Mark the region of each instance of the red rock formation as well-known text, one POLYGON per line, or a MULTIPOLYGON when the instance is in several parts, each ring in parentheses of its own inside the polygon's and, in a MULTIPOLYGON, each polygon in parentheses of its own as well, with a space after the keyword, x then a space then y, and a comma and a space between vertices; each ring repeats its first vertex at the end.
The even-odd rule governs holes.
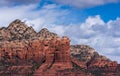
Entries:
POLYGON ((32 27, 28 27, 25 23, 20 21, 21 20, 15 20, 6 28, 1 28, 0 31, 0 76, 120 76, 119 70, 120 72, 120 66, 117 62, 113 62, 111 61, 107 58, 98 54, 94 49, 88 46, 84 45, 74 45, 70 46, 70 42, 69 38, 65 36, 61 38, 58 37, 57 34, 50 32, 45 28, 43 29, 38 33, 36 33, 32 27))
POLYGON ((86 62, 82 62, 77 59, 73 57, 71 57, 71 61, 75 64, 84 69, 87 69, 87 67, 85 63, 86 62))
MULTIPOLYGON (((25 75, 32 74, 34 71, 34 75, 32 76, 42 76, 40 75, 49 76, 57 76, 55 75, 61 76, 65 74, 72 76, 76 75, 77 76, 81 75, 85 76, 89 75, 91 76, 88 72, 87 74, 81 71, 81 72, 72 71, 73 68, 74 70, 73 64, 72 66, 73 59, 71 59, 70 52, 70 42, 69 38, 65 37, 61 38, 57 38, 53 39, 49 38, 44 40, 36 39, 22 40, 9 41, 5 41, 1 43, 0 44, 1 45, 0 52, 1 52, 0 56, 1 62, 3 62, 2 66, 7 67, 5 66, 9 66, 3 71, 5 72, 1 72, 1 75, 3 75, 7 76, 9 74, 6 71, 12 72, 11 73, 10 75, 14 75, 12 76, 19 74, 20 72, 22 76, 25 75), (38 68, 37 66, 38 69, 36 69, 34 64, 37 64, 38 68), (13 72, 15 68, 19 70, 16 70, 15 73, 12 73, 13 72), (32 68, 31 71, 29 67, 26 66, 34 67, 32 68), (28 70, 30 70, 30 71, 26 71, 28 70), (63 71, 66 70, 65 72, 63 71)), ((82 68, 81 63, 74 59, 75 63, 76 64, 82 68)))
MULTIPOLYGON (((40 50, 38 49, 35 48, 37 47, 32 48, 31 45, 31 44, 35 45, 36 44, 34 40, 32 41, 34 42, 27 41, 29 42, 25 41, 20 41, 16 40, 18 41, 12 41, 8 42, 8 41, 0 43, 1 47, 0 50, 1 54, 0 57, 0 62, 1 62, 0 66, 4 66, 4 69, 7 65, 7 69, 6 67, 5 71, 9 71, 10 69, 8 68, 11 68, 15 66, 16 66, 16 68, 20 66, 22 67, 23 65, 23 69, 24 70, 25 69, 24 66, 29 66, 34 67, 33 63, 34 64, 41 64, 44 58, 44 56, 40 50)), ((7 75, 8 74, 3 72, 1 75, 3 74, 7 75)), ((27 71, 23 71, 26 75, 27 71)), ((21 71, 23 70, 21 70, 17 70, 20 71, 21 71)), ((28 69, 29 71, 29 68, 28 69)), ((11 70, 12 72, 12 69, 11 70)))
POLYGON ((71 60, 74 62, 72 63, 75 63, 82 67, 86 66, 88 71, 90 71, 93 75, 98 76, 120 76, 120 72, 119 74, 120 69, 119 69, 120 67, 116 61, 111 61, 107 58, 104 56, 99 55, 94 49, 89 47, 90 46, 82 45, 71 45, 71 52, 72 58, 76 58, 71 60), (74 60, 77 58, 79 60, 74 60), (83 63, 80 63, 81 62, 83 63))
POLYGON ((52 75, 54 76, 56 75, 56 71, 60 70, 71 69, 73 68, 72 65, 70 57, 70 48, 69 43, 70 45, 70 41, 67 37, 63 37, 63 38, 60 39, 60 38, 52 40, 53 39, 49 39, 45 41, 44 42, 44 46, 45 44, 44 50, 46 58, 46 59, 45 63, 41 66, 40 66, 39 70, 38 68, 34 75, 35 76, 39 76, 43 75, 46 76, 44 75, 49 76, 51 76, 49 73, 54 74, 52 75), (46 72, 50 72, 48 73, 46 72))
POLYGON ((119 71, 119 66, 117 62, 115 61, 111 62, 113 61, 108 61, 97 59, 95 61, 91 62, 91 63, 88 68, 88 69, 96 75, 101 74, 99 75, 106 76, 119 76, 120 75, 118 69, 119 71))

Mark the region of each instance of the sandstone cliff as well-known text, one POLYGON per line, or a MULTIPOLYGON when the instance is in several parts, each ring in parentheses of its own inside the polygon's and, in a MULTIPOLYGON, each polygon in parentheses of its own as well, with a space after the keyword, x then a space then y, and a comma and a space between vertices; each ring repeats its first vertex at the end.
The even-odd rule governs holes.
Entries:
POLYGON ((14 21, 7 27, 0 28, 0 76, 120 76, 120 72, 119 74, 120 69, 120 65, 115 61, 114 62, 104 56, 99 55, 94 49, 86 45, 71 45, 70 47, 70 41, 68 37, 66 36, 64 36, 61 38, 56 34, 48 31, 46 28, 43 28, 39 33, 35 32, 33 28, 28 26, 23 22, 17 19, 17 20, 14 21))

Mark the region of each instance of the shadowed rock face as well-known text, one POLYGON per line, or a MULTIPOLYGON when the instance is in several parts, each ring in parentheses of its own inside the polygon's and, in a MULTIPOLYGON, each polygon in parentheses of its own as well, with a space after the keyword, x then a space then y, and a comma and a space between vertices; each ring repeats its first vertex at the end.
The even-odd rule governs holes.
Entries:
POLYGON ((118 68, 120 68, 117 62, 116 61, 112 61, 104 56, 100 55, 92 48, 87 45, 71 45, 71 56, 78 59, 80 61, 78 62, 83 62, 84 64, 85 65, 86 65, 88 71, 92 73, 93 75, 98 76, 120 76, 120 72, 119 74, 120 69, 118 68))
POLYGON ((22 22, 18 19, 14 21, 6 28, 4 27, 0 29, 0 76, 120 76, 120 72, 119 74, 120 69, 120 65, 116 62, 115 61, 113 62, 104 56, 99 55, 94 49, 86 45, 71 45, 70 47, 70 41, 68 37, 64 36, 62 38, 58 37, 58 35, 54 33, 50 32, 45 28, 43 28, 39 33, 35 32, 33 28, 28 26, 23 22, 22 22))
POLYGON ((70 52, 72 57, 74 57, 78 59, 79 61, 83 62, 87 65, 88 64, 89 66, 90 62, 91 62, 97 59, 100 59, 102 61, 111 61, 109 59, 104 56, 98 54, 95 50, 95 49, 92 48, 87 45, 71 45, 71 49, 70 47, 71 51, 72 52, 70 52))

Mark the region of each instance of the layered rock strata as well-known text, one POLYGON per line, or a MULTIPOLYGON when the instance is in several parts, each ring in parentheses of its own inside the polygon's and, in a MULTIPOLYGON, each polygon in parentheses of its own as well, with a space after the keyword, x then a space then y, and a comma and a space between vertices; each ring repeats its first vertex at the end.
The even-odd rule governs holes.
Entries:
POLYGON ((68 37, 64 36, 61 38, 56 34, 48 31, 46 28, 43 28, 39 33, 35 32, 33 28, 28 26, 23 22, 17 19, 17 20, 14 21, 7 27, 0 28, 0 76, 120 76, 120 72, 119 74, 120 68, 120 63, 119 65, 116 61, 112 61, 104 56, 100 55, 92 48, 86 45, 71 45, 70 47, 70 41, 68 37))

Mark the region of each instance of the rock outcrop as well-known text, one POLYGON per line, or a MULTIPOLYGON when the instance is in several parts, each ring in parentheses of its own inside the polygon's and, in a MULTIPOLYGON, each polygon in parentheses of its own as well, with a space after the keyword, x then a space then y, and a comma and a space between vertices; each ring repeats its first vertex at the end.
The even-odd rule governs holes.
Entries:
POLYGON ((8 31, 7 30, 5 27, 1 27, 3 28, 0 28, 0 41, 9 40, 10 38, 10 32, 8 31))
POLYGON ((47 38, 58 38, 58 35, 49 31, 47 28, 42 28, 44 29, 41 29, 40 33, 39 31, 37 36, 44 39, 47 38))
POLYGON ((104 56, 99 55, 94 49, 86 45, 71 45, 70 47, 70 41, 68 37, 66 36, 64 36, 61 38, 56 34, 48 31, 46 28, 43 28, 39 33, 35 32, 33 28, 28 26, 23 22, 17 19, 18 20, 13 21, 7 28, 4 27, 0 29, 0 76, 120 76, 120 72, 119 74, 120 68, 120 64, 114 61, 114 62, 104 56))
POLYGON ((7 28, 7 31, 8 29, 11 35, 11 39, 14 40, 15 40, 20 39, 18 40, 25 39, 29 39, 36 36, 36 33, 32 27, 28 27, 25 23, 20 21, 21 20, 16 20, 11 23, 10 24, 7 28))
POLYGON ((109 59, 104 56, 98 54, 95 50, 95 49, 92 48, 87 45, 71 45, 71 56, 72 56, 78 59, 79 61, 84 62, 87 64, 88 63, 92 61, 93 59, 93 61, 97 58, 99 58, 103 60, 108 60, 109 62, 109 59))
MULTIPOLYGON (((78 59, 80 63, 81 62, 83 62, 79 64, 84 64, 87 68, 87 71, 91 72, 93 75, 98 76, 120 76, 120 72, 119 74, 120 69, 118 68, 120 68, 117 62, 116 61, 112 61, 104 56, 100 55, 92 48, 87 45, 71 45, 71 56, 78 59)), ((83 65, 80 66, 82 67, 83 65)))
POLYGON ((98 59, 97 59, 92 62, 91 63, 88 68, 88 70, 92 72, 94 75, 99 76, 120 76, 119 70, 120 71, 118 63, 115 61, 111 62, 113 61, 109 61, 98 59))

